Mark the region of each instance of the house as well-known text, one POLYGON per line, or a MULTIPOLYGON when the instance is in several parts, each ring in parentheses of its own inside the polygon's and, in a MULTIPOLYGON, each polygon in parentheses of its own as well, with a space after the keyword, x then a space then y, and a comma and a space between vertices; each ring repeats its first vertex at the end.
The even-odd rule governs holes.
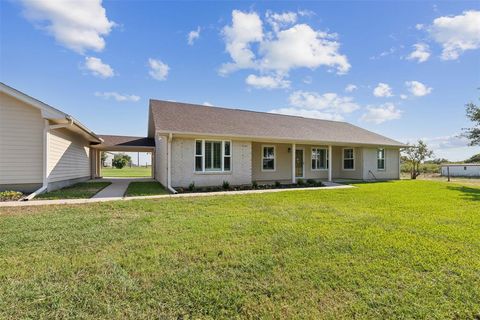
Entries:
POLYGON ((81 181, 101 177, 101 152, 121 151, 126 152, 147 152, 151 154, 152 176, 174 193, 176 187, 187 187, 192 183, 198 186, 219 186, 226 180, 232 185, 246 185, 256 181, 260 183, 295 183, 302 179, 326 180, 330 181, 347 179, 370 180, 400 179, 400 150, 404 144, 344 122, 313 119, 301 117, 156 100, 150 100, 149 110, 148 137, 140 137, 109 135, 97 135, 71 116, 0 82, 0 191, 5 189, 32 192, 31 197, 47 190, 53 190, 81 181))
POLYGON ((253 180, 262 183, 295 183, 300 179, 331 180, 352 179, 366 180, 379 179, 400 179, 400 148, 405 147, 402 143, 344 122, 314 119, 276 114, 155 100, 150 100, 149 115, 148 136, 155 140, 155 179, 170 189, 177 187, 186 187, 193 183, 198 186, 221 185, 224 180, 233 185, 251 184, 253 180))
POLYGON ((38 193, 63 187, 81 181, 91 179, 91 160, 90 145, 101 142, 100 138, 73 117, 4 84, 0 82, 0 191, 7 190, 15 190, 38 193))
POLYGON ((441 175, 443 176, 460 177, 480 177, 480 164, 478 163, 470 163, 468 164, 442 164, 441 167, 441 175))

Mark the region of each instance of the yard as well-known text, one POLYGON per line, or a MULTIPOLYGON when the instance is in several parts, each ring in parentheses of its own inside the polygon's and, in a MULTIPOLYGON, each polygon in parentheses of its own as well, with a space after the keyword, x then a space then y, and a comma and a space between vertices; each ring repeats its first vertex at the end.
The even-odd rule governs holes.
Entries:
POLYGON ((250 318, 383 319, 387 318, 420 319, 472 319, 480 317, 480 188, 430 181, 397 181, 380 183, 360 184, 354 189, 295 191, 264 194, 125 201, 69 206, 14 208, 0 208, 0 318, 106 318, 139 319, 162 318, 250 318))
POLYGON ((125 168, 119 169, 112 167, 102 167, 101 170, 101 174, 105 177, 151 177, 151 166, 145 167, 130 167, 126 166, 125 168))

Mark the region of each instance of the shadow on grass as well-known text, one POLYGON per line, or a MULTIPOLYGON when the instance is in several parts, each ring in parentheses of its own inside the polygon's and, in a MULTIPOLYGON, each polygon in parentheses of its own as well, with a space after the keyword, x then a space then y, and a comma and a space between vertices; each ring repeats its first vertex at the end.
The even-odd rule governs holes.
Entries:
POLYGON ((447 188, 450 190, 461 192, 463 196, 463 198, 468 199, 475 201, 480 201, 480 189, 478 188, 474 188, 462 186, 448 186, 447 188))

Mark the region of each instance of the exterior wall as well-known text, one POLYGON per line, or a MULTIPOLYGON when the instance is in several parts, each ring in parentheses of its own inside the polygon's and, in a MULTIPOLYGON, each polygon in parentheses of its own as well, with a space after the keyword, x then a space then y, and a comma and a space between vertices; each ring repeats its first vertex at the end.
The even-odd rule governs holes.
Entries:
POLYGON ((59 129, 55 130, 50 130, 48 137, 48 158, 47 175, 49 183, 67 180, 72 180, 80 178, 89 178, 91 174, 90 165, 90 153, 89 142, 81 137, 64 129, 59 129))
POLYGON ((353 148, 349 146, 336 146, 332 148, 332 160, 333 164, 332 169, 332 173, 333 179, 363 179, 363 153, 361 147, 353 147, 354 151, 354 170, 347 170, 343 169, 343 148, 353 148))
POLYGON ((154 176, 155 180, 159 181, 162 185, 166 187, 167 185, 167 136, 160 136, 155 135, 155 163, 154 176))
POLYGON ((43 169, 43 132, 45 123, 39 110, 9 96, 0 92, 0 184, 6 189, 11 189, 6 185, 12 185, 11 190, 17 185, 27 184, 31 186, 42 183, 43 169))
POLYGON ((223 181, 227 181, 232 185, 239 185, 250 184, 252 180, 252 170, 251 166, 252 160, 251 150, 252 150, 251 142, 245 141, 232 141, 231 172, 215 172, 199 173, 194 171, 195 151, 195 139, 173 138, 172 142, 171 150, 172 154, 172 162, 171 183, 173 187, 187 187, 193 182, 198 186, 217 186, 222 185, 223 181))
MULTIPOLYGON (((473 177, 480 177, 480 165, 456 165, 454 166, 448 166, 449 168, 449 172, 450 176, 454 176, 473 177)), ((442 176, 448 176, 447 166, 442 166, 441 171, 442 176)))
POLYGON ((268 143, 252 142, 252 180, 259 182, 275 181, 284 182, 292 182, 292 154, 288 152, 288 148, 292 148, 291 144, 268 143), (275 171, 262 171, 262 158, 263 146, 275 146, 275 171))
POLYGON ((385 148, 385 170, 379 170, 377 167, 377 148, 363 148, 363 180, 370 180, 374 179, 385 180, 400 179, 399 163, 399 159, 400 155, 399 149, 385 148))

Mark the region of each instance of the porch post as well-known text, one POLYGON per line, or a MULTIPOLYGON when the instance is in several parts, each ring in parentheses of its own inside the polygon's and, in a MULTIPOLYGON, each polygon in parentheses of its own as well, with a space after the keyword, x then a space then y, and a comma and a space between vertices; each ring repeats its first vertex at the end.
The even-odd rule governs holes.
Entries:
POLYGON ((332 160, 332 147, 330 144, 328 147, 328 181, 331 182, 332 180, 332 169, 333 165, 332 160))
POLYGON ((295 157, 296 153, 295 148, 296 150, 296 145, 297 144, 293 143, 291 148, 292 158, 292 183, 294 184, 296 183, 295 170, 295 157))

